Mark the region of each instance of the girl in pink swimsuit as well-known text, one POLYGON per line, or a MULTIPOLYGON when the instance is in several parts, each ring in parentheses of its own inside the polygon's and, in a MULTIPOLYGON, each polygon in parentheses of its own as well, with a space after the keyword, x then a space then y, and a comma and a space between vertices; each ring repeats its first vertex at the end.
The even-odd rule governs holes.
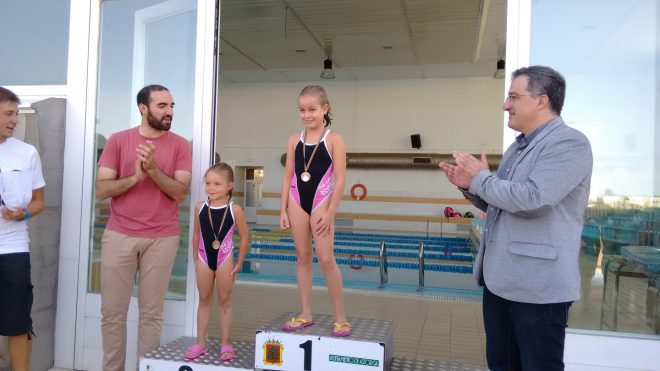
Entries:
POLYGON ((235 353, 230 341, 232 314, 231 297, 233 284, 249 249, 249 233, 242 208, 230 201, 234 183, 233 169, 227 163, 217 163, 207 170, 204 176, 205 190, 209 200, 196 203, 193 237, 193 245, 195 249, 193 256, 195 266, 199 296, 197 331, 197 343, 190 346, 183 355, 185 359, 192 360, 207 352, 206 337, 213 299, 214 284, 217 283, 221 330, 221 338, 220 361, 230 361, 236 357, 235 353), (237 230, 240 238, 239 255, 235 264, 233 257, 233 235, 237 230))
POLYGON ((336 321, 331 332, 331 336, 349 336, 351 329, 344 310, 342 277, 334 257, 334 218, 343 194, 346 170, 346 157, 344 141, 338 133, 327 129, 331 122, 330 105, 325 90, 319 86, 306 86, 301 92, 298 98, 299 115, 304 128, 302 133, 295 133, 288 140, 285 168, 281 191, 280 229, 291 229, 297 256, 296 272, 301 305, 301 313, 283 325, 283 331, 295 331, 313 324, 311 304, 313 255, 312 242, 313 238, 319 264, 325 276, 329 293, 333 303, 336 321))

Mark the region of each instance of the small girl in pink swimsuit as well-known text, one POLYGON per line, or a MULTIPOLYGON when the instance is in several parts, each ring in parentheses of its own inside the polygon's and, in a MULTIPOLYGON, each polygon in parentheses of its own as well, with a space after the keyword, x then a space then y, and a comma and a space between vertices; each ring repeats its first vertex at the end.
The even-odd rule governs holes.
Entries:
POLYGON ((234 176, 232 168, 227 163, 217 163, 208 169, 204 175, 205 191, 209 200, 196 203, 193 237, 193 245, 196 251, 193 255, 195 266, 199 296, 199 302, 197 328, 197 343, 190 346, 183 355, 186 360, 193 360, 207 352, 206 337, 213 299, 213 289, 216 282, 219 301, 221 336, 220 361, 230 361, 236 357, 230 339, 232 316, 231 294, 234 282, 249 249, 249 232, 242 208, 230 201, 234 184, 234 176), (240 238, 239 254, 235 264, 233 257, 233 234, 237 230, 240 238))

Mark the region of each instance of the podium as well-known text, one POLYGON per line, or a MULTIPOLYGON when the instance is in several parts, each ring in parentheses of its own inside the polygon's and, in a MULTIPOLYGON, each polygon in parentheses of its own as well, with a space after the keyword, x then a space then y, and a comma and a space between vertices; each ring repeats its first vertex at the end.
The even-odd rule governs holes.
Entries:
POLYGON ((331 336, 334 320, 333 316, 317 314, 313 316, 315 324, 295 332, 285 332, 281 329, 283 324, 291 319, 295 315, 289 312, 274 318, 264 326, 256 331, 254 350, 254 365, 255 369, 274 370, 298 370, 302 371, 311 370, 328 370, 339 371, 362 370, 390 370, 392 363, 394 326, 392 321, 349 317, 348 320, 352 326, 351 336, 338 338, 331 336))
POLYGON ((254 370, 254 342, 235 341, 231 342, 238 357, 233 360, 228 362, 220 361, 220 339, 207 339, 207 344, 208 352, 194 360, 190 361, 184 359, 184 354, 187 348, 196 342, 196 338, 190 337, 181 337, 165 345, 162 345, 140 358, 139 365, 139 371, 161 371, 168 370, 177 371, 250 370, 254 370))
POLYGON ((330 335, 334 318, 327 315, 314 315, 314 325, 292 333, 283 332, 280 327, 292 317, 294 313, 285 313, 271 320, 256 332, 255 341, 232 341, 237 358, 229 362, 223 362, 219 360, 220 339, 207 339, 208 352, 193 361, 186 361, 183 357, 185 350, 197 340, 192 337, 181 337, 156 349, 140 358, 139 371, 213 371, 236 370, 312 370, 316 371, 375 370, 407 371, 460 370, 480 371, 488 369, 480 366, 441 361, 393 357, 393 338, 394 330, 393 321, 348 317, 353 329, 350 337, 334 338, 330 335))

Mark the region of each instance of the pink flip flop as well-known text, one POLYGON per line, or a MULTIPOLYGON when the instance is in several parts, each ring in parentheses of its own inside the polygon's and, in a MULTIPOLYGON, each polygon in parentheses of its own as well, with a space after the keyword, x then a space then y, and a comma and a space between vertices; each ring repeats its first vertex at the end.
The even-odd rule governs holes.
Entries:
POLYGON ((184 355, 184 359, 189 360, 193 360, 197 358, 206 353, 207 353, 208 349, 197 344, 194 344, 187 348, 187 349, 184 355))
POLYGON ((335 322, 333 325, 333 329, 331 332, 331 336, 334 337, 345 337, 350 336, 351 332, 351 327, 350 323, 346 322, 340 323, 335 322))
POLYGON ((231 344, 221 345, 220 356, 220 360, 223 361, 227 362, 232 360, 236 358, 236 355, 232 345, 231 344))
POLYGON ((315 323, 312 319, 308 321, 302 318, 294 317, 289 321, 288 321, 283 325, 282 330, 286 331, 287 332, 294 332, 301 329, 311 326, 315 323))

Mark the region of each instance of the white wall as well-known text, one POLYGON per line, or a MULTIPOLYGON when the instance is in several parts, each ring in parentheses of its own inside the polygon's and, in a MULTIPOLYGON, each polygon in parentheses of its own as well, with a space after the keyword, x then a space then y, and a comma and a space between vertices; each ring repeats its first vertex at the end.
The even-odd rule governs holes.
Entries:
POLYGON ((567 332, 565 345, 564 360, 567 371, 609 371, 660 370, 660 357, 658 336, 634 335, 608 332, 588 331, 583 331, 571 329, 567 332))
MULTIPOLYGON (((410 134, 420 133, 422 145, 421 153, 447 153, 453 150, 462 150, 500 154, 502 150, 502 103, 504 80, 474 77, 415 80, 339 81, 324 82, 335 118, 331 128, 341 134, 346 142, 347 152, 415 152, 410 143, 410 134)), ((264 166, 264 192, 279 192, 283 168, 280 164, 280 156, 284 153, 288 136, 303 129, 297 112, 297 95, 306 83, 225 83, 220 86, 218 113, 218 150, 223 160, 241 166, 264 166)), ((460 197, 458 192, 439 171, 423 170, 370 170, 348 169, 345 194, 349 193, 351 185, 358 182, 367 185, 370 195, 460 197)))

